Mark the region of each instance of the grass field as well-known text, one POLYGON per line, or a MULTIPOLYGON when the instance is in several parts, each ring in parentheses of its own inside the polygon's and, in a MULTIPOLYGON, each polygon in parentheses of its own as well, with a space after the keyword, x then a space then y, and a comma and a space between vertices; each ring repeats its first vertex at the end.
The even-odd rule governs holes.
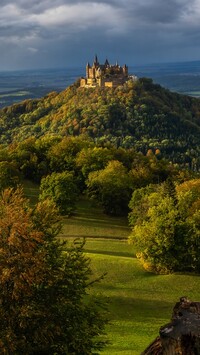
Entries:
POLYGON ((141 266, 135 255, 134 248, 127 243, 127 238, 130 232, 126 218, 115 218, 104 215, 100 209, 91 205, 88 201, 82 200, 79 204, 76 212, 72 217, 64 219, 63 233, 63 237, 71 239, 75 237, 86 237, 85 251, 91 260, 91 264, 94 274, 94 278, 106 273, 106 275, 102 281, 94 286, 91 292, 108 303, 110 313, 111 323, 107 328, 108 338, 111 343, 101 354, 111 354, 136 355, 140 354, 145 348, 158 334, 159 328, 170 320, 173 306, 178 301, 180 297, 185 295, 194 300, 198 300, 200 287, 200 277, 192 275, 156 275, 146 272, 141 266))
MULTIPOLYGON (((72 217, 63 219, 63 229, 61 237, 67 239, 71 240, 77 237, 86 237, 85 251, 91 260, 91 265, 94 275, 94 279, 105 273, 107 274, 101 282, 94 284, 90 291, 102 300, 108 303, 111 321, 107 328, 107 334, 110 343, 101 354, 106 355, 139 355, 145 348, 158 334, 159 328, 170 320, 173 306, 178 301, 181 296, 187 296, 193 300, 200 301, 199 293, 200 289, 200 276, 179 274, 167 275, 156 275, 146 272, 141 266, 135 255, 134 248, 127 243, 127 238, 130 232, 125 218, 117 218, 109 217, 103 214, 100 208, 91 205, 89 201, 82 199, 79 204, 77 210, 72 217)), ((37 197, 37 188, 34 192, 34 186, 28 186, 26 189, 26 194, 35 201, 37 197)))

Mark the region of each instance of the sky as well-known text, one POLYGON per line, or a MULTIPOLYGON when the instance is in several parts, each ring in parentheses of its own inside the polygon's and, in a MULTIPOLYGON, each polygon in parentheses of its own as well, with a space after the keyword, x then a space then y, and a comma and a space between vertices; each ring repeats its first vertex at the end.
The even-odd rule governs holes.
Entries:
POLYGON ((110 63, 117 62, 131 66, 143 64, 200 60, 200 0, 62 0, 0 0, 0 71, 5 70, 70 67, 84 66, 88 60, 92 65, 94 55, 97 54, 100 62, 104 62, 107 57, 110 63))

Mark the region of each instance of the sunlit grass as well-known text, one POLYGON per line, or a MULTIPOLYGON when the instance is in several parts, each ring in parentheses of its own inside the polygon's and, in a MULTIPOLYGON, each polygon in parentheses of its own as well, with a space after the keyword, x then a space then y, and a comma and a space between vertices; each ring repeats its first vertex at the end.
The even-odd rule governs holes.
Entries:
POLYGON ((101 238, 127 239, 127 238, 130 233, 130 228, 129 230, 127 219, 123 217, 113 217, 105 215, 99 207, 94 205, 88 200, 84 198, 81 198, 77 205, 77 208, 75 212, 71 217, 63 219, 63 226, 62 235, 66 237, 74 237, 101 238))
POLYGON ((180 297, 186 295, 193 300, 199 300, 200 279, 198 276, 190 275, 154 275, 143 270, 137 258, 112 255, 90 253, 91 263, 92 269, 94 273, 94 278, 106 272, 106 275, 102 281, 94 286, 91 292, 95 293, 103 300, 108 302, 110 314, 111 323, 107 328, 109 337, 111 344, 105 349, 104 354, 140 354, 154 338, 158 335, 160 326, 169 322, 173 307, 180 297))
POLYGON ((35 205, 38 201, 39 192, 39 188, 38 184, 36 184, 28 180, 24 180, 26 181, 23 181, 23 188, 25 196, 25 197, 29 199, 31 205, 35 205))

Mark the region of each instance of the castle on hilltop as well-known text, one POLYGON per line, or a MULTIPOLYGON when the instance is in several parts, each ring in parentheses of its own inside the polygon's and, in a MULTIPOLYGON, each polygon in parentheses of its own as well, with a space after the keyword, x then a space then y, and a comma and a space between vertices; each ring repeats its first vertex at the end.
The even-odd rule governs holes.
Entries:
POLYGON ((110 65, 107 59, 106 60, 104 64, 100 64, 96 55, 92 66, 88 63, 87 62, 86 69, 86 78, 81 78, 80 81, 80 87, 109 87, 114 88, 120 85, 123 85, 126 81, 130 79, 129 75, 128 74, 128 68, 125 64, 122 68, 117 62, 115 65, 110 65))

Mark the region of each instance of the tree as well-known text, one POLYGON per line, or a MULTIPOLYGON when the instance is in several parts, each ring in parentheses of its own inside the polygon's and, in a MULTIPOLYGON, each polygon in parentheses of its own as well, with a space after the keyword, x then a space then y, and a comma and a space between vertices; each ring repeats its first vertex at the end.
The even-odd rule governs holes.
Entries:
POLYGON ((129 239, 137 248, 137 255, 146 269, 160 273, 166 273, 176 271, 191 271, 200 272, 200 261, 199 257, 200 249, 200 220, 199 216, 200 208, 200 180, 194 180, 180 185, 175 189, 172 182, 168 181, 157 187, 143 188, 134 192, 130 205, 131 211, 129 218, 132 229, 132 234, 129 239))
POLYGON ((47 157, 48 157, 51 171, 62 172, 67 170, 70 171, 74 171, 76 166, 75 162, 77 154, 86 146, 89 146, 91 143, 87 137, 82 135, 78 137, 65 137, 57 144, 51 147, 48 152, 47 157))
POLYGON ((14 187, 18 184, 20 179, 19 180, 20 175, 18 169, 17 171, 16 164, 14 163, 5 161, 1 161, 0 164, 0 191, 8 187, 14 187))
POLYGON ((113 160, 113 155, 112 151, 107 148, 97 147, 89 147, 81 150, 77 156, 76 161, 77 167, 81 168, 81 171, 85 179, 86 178, 87 178, 90 172, 95 171, 102 169, 107 165, 110 160, 113 160))
POLYGON ((47 198, 51 199, 55 203, 59 210, 60 214, 70 214, 73 209, 74 209, 75 205, 78 195, 78 191, 73 174, 68 172, 64 172, 60 173, 53 173, 43 178, 42 177, 40 188, 40 193, 39 197, 40 201, 44 200, 47 198))
POLYGON ((33 210, 29 207, 20 190, 6 189, 0 199, 0 229, 1 233, 0 244, 0 315, 1 319, 0 328, 0 354, 54 355, 77 354, 96 354, 96 350, 101 349, 104 343, 98 336, 103 332, 105 321, 102 311, 96 301, 89 298, 88 291, 91 282, 91 271, 88 260, 83 253, 83 243, 76 243, 68 249, 66 243, 62 243, 56 238, 60 230, 57 211, 54 205, 49 200, 39 203, 33 210))
POLYGON ((128 211, 128 204, 131 196, 130 179, 126 169, 121 162, 113 160, 109 162, 105 169, 93 172, 89 174, 87 183, 89 196, 96 199, 100 202, 103 207, 105 212, 109 214, 118 215, 126 215, 128 211))

